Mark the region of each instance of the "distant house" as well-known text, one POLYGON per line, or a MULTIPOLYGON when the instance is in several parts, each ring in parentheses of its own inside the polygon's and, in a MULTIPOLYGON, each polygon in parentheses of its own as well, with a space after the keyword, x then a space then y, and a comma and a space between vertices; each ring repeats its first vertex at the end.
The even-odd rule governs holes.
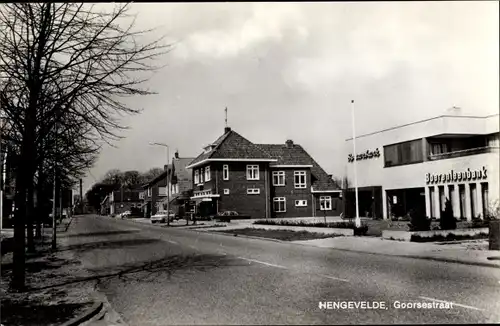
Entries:
MULTIPOLYGON (((170 209, 173 210, 176 215, 183 216, 186 211, 190 210, 189 204, 192 193, 192 172, 186 168, 193 159, 193 157, 187 158, 180 158, 178 151, 176 151, 172 160, 170 179, 169 186, 170 184, 170 192, 169 196, 170 204, 170 209)), ((166 208, 167 198, 162 201, 164 209, 166 208)))
POLYGON ((170 166, 165 165, 164 170, 161 174, 151 180, 142 186, 142 190, 140 193, 139 197, 142 202, 141 208, 144 214, 144 217, 149 218, 157 213, 162 207, 162 203, 167 195, 167 188, 169 173, 170 166))
POLYGON ((140 207, 143 201, 139 199, 140 190, 128 190, 122 189, 120 190, 111 192, 103 202, 105 207, 109 207, 109 214, 116 215, 129 210, 133 207, 140 207))
POLYGON ((210 215, 225 211, 236 211, 241 215, 248 215, 253 218, 329 216, 337 216, 342 212, 341 191, 332 179, 307 152, 304 148, 290 140, 282 144, 254 144, 230 128, 226 127, 223 134, 214 142, 205 147, 203 152, 189 164, 188 168, 192 169, 193 181, 193 195, 191 199, 197 203, 197 210, 200 215, 210 215))

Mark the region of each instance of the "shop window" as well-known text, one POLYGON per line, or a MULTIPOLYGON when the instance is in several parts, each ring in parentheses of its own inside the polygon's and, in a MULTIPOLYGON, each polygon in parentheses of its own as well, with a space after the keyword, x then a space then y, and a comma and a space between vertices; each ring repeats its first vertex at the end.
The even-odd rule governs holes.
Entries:
POLYGON ((477 193, 476 184, 472 183, 469 185, 470 189, 470 204, 471 208, 472 218, 476 218, 477 217, 476 213, 477 203, 477 193))
POLYGON ((430 212, 431 218, 435 218, 436 217, 435 210, 435 191, 433 186, 431 187, 429 187, 429 194, 430 212))
POLYGON ((466 203, 465 190, 465 186, 464 184, 460 184, 459 186, 458 184, 459 190, 459 196, 460 212, 460 216, 461 218, 466 217, 465 212, 466 203))
POLYGON ((455 217, 455 189, 454 185, 448 185, 449 197, 450 203, 455 217))
POLYGON ((489 215, 490 211, 489 213, 488 194, 488 183, 481 183, 482 202, 482 206, 483 216, 486 217, 489 215))
POLYGON ((445 207, 446 199, 444 190, 444 186, 440 186, 438 187, 439 195, 439 209, 441 213, 444 211, 445 207))

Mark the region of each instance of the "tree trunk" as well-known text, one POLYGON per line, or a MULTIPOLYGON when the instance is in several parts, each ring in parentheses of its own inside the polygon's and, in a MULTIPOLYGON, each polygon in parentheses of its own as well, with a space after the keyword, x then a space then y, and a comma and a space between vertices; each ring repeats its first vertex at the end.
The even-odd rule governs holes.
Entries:
POLYGON ((33 199, 34 191, 34 186, 32 181, 28 186, 27 193, 28 199, 27 197, 26 210, 27 214, 26 218, 27 228, 27 246, 28 252, 32 253, 35 252, 34 237, 33 231, 34 231, 33 227, 34 197, 33 199))

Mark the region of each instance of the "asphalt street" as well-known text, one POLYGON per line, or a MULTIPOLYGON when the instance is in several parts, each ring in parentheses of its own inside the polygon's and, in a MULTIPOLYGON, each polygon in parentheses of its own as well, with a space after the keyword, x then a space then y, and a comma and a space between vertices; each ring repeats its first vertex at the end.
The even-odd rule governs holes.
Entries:
POLYGON ((129 325, 231 324, 381 324, 404 323, 469 323, 500 322, 500 269, 425 260, 359 253, 287 243, 246 238, 156 226, 95 216, 82 216, 74 219, 68 235, 71 249, 76 250, 85 268, 94 273, 99 282, 98 289, 105 294, 113 307, 129 325), (365 302, 369 305, 385 305, 386 309, 320 309, 319 302, 365 302), (397 309, 397 303, 428 303, 451 302, 451 309, 427 308, 397 309))

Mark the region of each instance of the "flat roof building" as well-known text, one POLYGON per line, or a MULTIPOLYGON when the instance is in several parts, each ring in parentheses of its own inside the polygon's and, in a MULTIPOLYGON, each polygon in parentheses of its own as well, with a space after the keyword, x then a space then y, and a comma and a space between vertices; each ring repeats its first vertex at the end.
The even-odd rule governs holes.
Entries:
MULTIPOLYGON (((499 204, 499 114, 485 116, 444 115, 362 135, 356 136, 357 181, 359 196, 360 216, 379 218, 402 217, 412 212, 419 211, 430 217, 439 219, 444 208, 446 199, 450 199, 455 217, 464 219, 481 218, 499 204)), ((346 140, 345 155, 348 184, 349 190, 354 186, 354 159, 352 138, 346 140)), ((354 192, 348 191, 350 205, 354 205, 354 192)))

